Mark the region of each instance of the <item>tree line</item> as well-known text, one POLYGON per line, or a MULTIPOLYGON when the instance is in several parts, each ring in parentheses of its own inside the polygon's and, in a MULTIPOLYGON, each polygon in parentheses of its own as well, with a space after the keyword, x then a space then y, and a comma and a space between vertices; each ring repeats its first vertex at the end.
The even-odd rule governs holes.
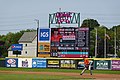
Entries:
POLYGON ((90 56, 95 56, 95 47, 96 43, 95 45, 96 39, 96 28, 97 30, 97 57, 104 57, 104 48, 106 49, 106 55, 114 55, 115 53, 115 49, 116 49, 116 53, 119 57, 120 55, 120 25, 114 26, 113 27, 109 29, 105 26, 100 26, 100 25, 97 20, 91 19, 85 19, 82 24, 81 27, 89 27, 90 29, 90 56), (106 37, 106 48, 103 46, 105 45, 105 41, 104 41, 105 39, 106 37), (115 46, 115 37, 116 39, 116 48, 115 46), (106 34, 105 32, 106 29, 106 34))

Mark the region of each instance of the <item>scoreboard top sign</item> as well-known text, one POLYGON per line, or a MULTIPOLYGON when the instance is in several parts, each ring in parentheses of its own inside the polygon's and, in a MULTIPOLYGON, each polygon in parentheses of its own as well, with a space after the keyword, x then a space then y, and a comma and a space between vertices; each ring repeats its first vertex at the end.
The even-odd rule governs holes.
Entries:
POLYGON ((70 23, 69 17, 70 19, 72 17, 72 13, 70 12, 57 12, 56 15, 56 17, 58 21, 57 22, 58 24, 65 23, 70 23))
POLYGON ((78 27, 80 27, 80 13, 68 12, 55 12, 57 13, 49 14, 49 26, 50 28, 50 24, 78 24, 78 27))

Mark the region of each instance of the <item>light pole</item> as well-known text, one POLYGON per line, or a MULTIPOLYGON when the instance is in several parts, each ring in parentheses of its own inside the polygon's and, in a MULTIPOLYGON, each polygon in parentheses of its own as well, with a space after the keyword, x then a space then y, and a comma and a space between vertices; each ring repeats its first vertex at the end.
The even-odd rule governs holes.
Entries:
POLYGON ((117 56, 116 51, 116 27, 114 30, 114 55, 116 59, 116 54, 117 56))
POLYGON ((104 58, 106 58, 106 30, 105 28, 104 40, 104 58))
POLYGON ((34 20, 37 22, 37 28, 39 28, 39 20, 37 19, 34 20))
POLYGON ((37 46, 36 53, 36 57, 38 57, 38 36, 39 24, 39 20, 37 19, 34 20, 37 22, 37 46))
POLYGON ((97 56, 97 28, 95 28, 96 32, 96 36, 95 43, 95 59, 97 56))

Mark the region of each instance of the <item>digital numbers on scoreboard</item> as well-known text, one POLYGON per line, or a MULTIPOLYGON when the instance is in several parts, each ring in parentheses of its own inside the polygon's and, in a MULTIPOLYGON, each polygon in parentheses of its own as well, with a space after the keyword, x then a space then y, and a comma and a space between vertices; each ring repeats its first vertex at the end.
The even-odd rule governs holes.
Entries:
POLYGON ((80 28, 76 29, 76 43, 75 41, 76 46, 75 49, 78 50, 88 50, 89 48, 88 49, 89 45, 88 46, 89 38, 89 28, 80 28))

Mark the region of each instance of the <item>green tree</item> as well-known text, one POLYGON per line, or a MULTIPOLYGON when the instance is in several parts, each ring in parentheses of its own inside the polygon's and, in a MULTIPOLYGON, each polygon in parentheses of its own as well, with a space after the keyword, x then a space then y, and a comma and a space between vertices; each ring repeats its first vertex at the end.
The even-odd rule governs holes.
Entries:
POLYGON ((106 30, 106 34, 110 36, 110 38, 109 40, 106 36, 106 50, 108 54, 112 54, 113 52, 113 47, 111 50, 110 47, 112 47, 113 39, 113 32, 108 29, 108 28, 104 26, 101 26, 97 27, 95 30, 94 28, 91 32, 90 30, 90 55, 94 56, 95 54, 94 55, 95 51, 95 47, 96 35, 96 29, 97 29, 97 57, 104 57, 104 46, 105 32, 105 28, 106 30))
POLYGON ((114 40, 115 28, 116 30, 116 43, 117 45, 116 46, 117 54, 120 58, 120 25, 116 25, 118 26, 114 26, 110 29, 113 33, 113 48, 114 46, 114 40))
POLYGON ((101 26, 100 25, 97 20, 91 19, 86 19, 84 20, 83 21, 81 27, 85 27, 94 28, 101 26))

